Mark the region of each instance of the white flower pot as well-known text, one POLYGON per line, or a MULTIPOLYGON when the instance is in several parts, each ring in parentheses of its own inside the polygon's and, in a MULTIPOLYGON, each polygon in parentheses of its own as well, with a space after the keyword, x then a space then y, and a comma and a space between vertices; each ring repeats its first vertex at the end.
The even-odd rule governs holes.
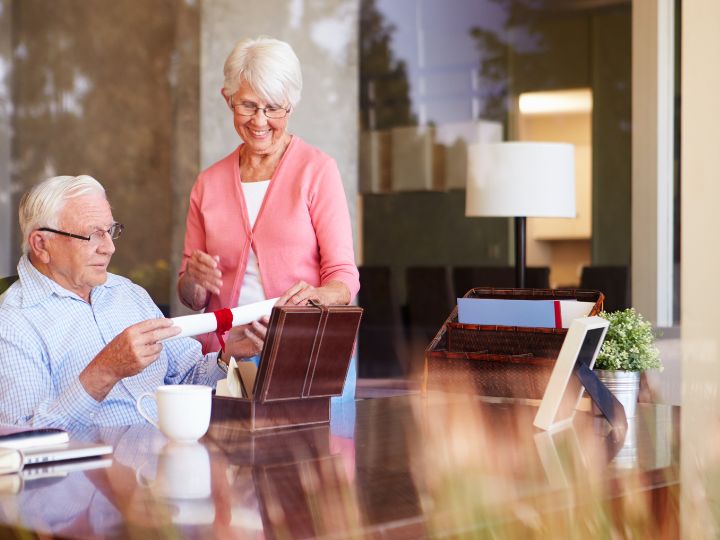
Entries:
MULTIPOLYGON (((627 419, 635 417, 640 385, 640 371, 630 371, 616 370, 612 371, 604 370, 595 370, 595 372, 603 384, 611 391, 624 407, 627 419)), ((593 411, 597 416, 602 414, 598 408, 593 403, 593 411)))

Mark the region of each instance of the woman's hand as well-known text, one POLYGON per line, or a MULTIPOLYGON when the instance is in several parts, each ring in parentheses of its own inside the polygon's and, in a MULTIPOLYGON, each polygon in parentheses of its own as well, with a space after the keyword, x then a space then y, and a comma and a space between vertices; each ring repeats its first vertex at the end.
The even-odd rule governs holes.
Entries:
POLYGON ((235 327, 230 330, 226 339, 226 354, 239 358, 243 357, 247 358, 259 354, 262 350, 267 331, 268 317, 266 315, 260 319, 248 324, 235 327))
POLYGON ((347 305, 350 301, 350 292, 347 286, 343 283, 339 281, 331 281, 320 287, 314 287, 303 281, 299 281, 288 289, 278 300, 276 305, 303 305, 312 300, 320 304, 327 305, 347 305))
POLYGON ((209 293, 219 295, 223 284, 222 273, 219 268, 219 256, 213 256, 196 249, 188 260, 185 272, 179 282, 179 291, 181 300, 189 307, 196 310, 201 309, 206 306, 209 293))

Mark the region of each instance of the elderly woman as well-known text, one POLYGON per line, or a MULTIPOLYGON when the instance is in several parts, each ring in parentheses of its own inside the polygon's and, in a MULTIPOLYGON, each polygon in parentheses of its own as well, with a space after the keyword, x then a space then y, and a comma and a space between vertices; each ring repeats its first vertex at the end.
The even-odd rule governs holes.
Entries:
MULTIPOLYGON (((324 304, 348 304, 359 291, 358 271, 355 265, 349 212, 338 168, 334 160, 288 131, 288 123, 300 99, 302 79, 299 61, 289 44, 264 37, 239 41, 225 62, 223 96, 231 112, 235 129, 243 141, 231 154, 200 173, 191 192, 183 257, 178 288, 180 300, 194 310, 213 310, 280 297, 279 304, 301 304, 311 300, 324 304)), ((259 321, 242 330, 246 335, 246 355, 251 356, 261 351, 265 330, 263 322, 259 321)), ((219 350, 219 344, 213 333, 201 338, 204 352, 219 350)))

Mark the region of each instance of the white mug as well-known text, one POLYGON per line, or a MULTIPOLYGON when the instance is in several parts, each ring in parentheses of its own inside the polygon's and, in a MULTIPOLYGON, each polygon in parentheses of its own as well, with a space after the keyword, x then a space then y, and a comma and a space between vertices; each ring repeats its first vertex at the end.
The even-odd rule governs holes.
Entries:
POLYGON ((165 385, 158 387, 154 392, 146 392, 139 396, 136 402, 136 406, 140 415, 156 427, 169 438, 178 441, 195 441, 204 435, 207 431, 209 426, 211 409, 211 387, 203 385, 165 385), (142 407, 142 400, 147 397, 156 399, 159 422, 155 422, 142 407))
POLYGON ((171 441, 166 444, 160 454, 154 479, 147 477, 144 471, 145 466, 140 467, 136 473, 136 478, 139 484, 152 489, 155 494, 161 497, 180 500, 203 499, 210 497, 211 493, 211 479, 210 458, 207 450, 202 444, 195 442, 179 442, 171 441))

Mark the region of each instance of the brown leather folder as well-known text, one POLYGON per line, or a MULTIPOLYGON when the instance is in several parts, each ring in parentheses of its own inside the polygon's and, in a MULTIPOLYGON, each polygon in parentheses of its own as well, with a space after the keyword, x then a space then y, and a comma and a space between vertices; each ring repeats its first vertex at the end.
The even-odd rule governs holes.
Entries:
POLYGON ((273 308, 251 399, 214 396, 212 420, 238 422, 251 430, 286 426, 328 422, 330 397, 341 395, 352 355, 363 309, 355 306, 332 306, 309 305, 305 306, 281 306, 273 308))

